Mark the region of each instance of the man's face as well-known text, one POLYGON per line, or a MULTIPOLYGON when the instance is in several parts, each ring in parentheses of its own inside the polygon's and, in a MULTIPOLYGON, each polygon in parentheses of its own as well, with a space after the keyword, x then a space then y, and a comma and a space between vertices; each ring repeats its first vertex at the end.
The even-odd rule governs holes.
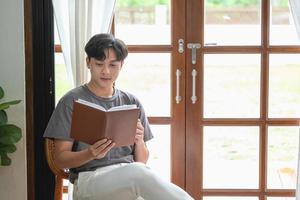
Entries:
POLYGON ((111 89, 118 76, 122 66, 123 62, 122 61, 118 61, 117 62, 115 53, 113 49, 109 49, 105 51, 106 57, 106 59, 102 61, 94 58, 87 59, 87 65, 90 70, 91 76, 91 82, 99 87, 99 88, 104 89, 111 89))

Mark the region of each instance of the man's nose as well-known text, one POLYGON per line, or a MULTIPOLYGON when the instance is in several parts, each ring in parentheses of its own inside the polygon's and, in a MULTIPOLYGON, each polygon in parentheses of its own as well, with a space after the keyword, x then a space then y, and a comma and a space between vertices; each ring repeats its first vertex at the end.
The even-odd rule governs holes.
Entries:
POLYGON ((109 67, 108 65, 104 65, 104 67, 102 69, 102 73, 105 73, 106 74, 110 72, 109 67))

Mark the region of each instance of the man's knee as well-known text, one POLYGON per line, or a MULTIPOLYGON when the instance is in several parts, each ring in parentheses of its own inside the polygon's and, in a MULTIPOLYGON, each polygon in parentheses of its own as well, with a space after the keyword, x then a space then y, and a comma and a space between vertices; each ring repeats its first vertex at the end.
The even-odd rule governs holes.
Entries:
POLYGON ((132 163, 126 166, 125 165, 124 173, 128 173, 130 176, 131 177, 138 181, 148 179, 146 178, 151 178, 153 175, 149 167, 148 167, 144 164, 143 163, 135 162, 136 163, 132 163))

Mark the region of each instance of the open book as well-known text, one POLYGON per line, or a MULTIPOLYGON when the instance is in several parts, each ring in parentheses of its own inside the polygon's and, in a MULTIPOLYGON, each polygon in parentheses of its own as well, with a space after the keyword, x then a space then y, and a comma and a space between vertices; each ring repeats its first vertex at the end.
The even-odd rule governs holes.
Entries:
POLYGON ((79 99, 74 102, 73 108, 70 137, 74 139, 85 143, 92 144, 101 139, 106 138, 110 139, 116 143, 115 147, 130 145, 133 145, 136 132, 138 117, 139 108, 135 105, 126 105, 114 107, 110 108, 112 109, 107 110, 99 105, 86 101, 79 99))

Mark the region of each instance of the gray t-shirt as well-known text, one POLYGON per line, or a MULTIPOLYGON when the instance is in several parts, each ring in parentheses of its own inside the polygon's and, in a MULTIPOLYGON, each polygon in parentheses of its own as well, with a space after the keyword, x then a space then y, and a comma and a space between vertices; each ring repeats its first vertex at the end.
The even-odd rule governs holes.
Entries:
MULTIPOLYGON (((70 137, 70 133, 71 121, 73 106, 73 102, 78 99, 81 99, 100 105, 105 108, 108 109, 115 106, 135 104, 140 108, 139 117, 144 128, 144 140, 147 141, 154 137, 153 136, 146 116, 143 108, 141 104, 136 97, 130 94, 117 89, 115 89, 114 95, 110 98, 102 98, 97 96, 89 90, 86 85, 82 85, 70 91, 60 99, 49 121, 44 133, 44 137, 60 139, 70 141, 74 141, 70 137)), ((104 158, 98 159, 93 160, 79 167, 70 169, 70 181, 73 183, 78 176, 79 172, 95 170, 97 168, 106 166, 118 163, 129 163, 134 162, 133 154, 134 150, 134 145, 126 146, 114 148, 109 151, 104 158)), ((71 151, 79 151, 85 149, 89 145, 75 140, 71 151)))

